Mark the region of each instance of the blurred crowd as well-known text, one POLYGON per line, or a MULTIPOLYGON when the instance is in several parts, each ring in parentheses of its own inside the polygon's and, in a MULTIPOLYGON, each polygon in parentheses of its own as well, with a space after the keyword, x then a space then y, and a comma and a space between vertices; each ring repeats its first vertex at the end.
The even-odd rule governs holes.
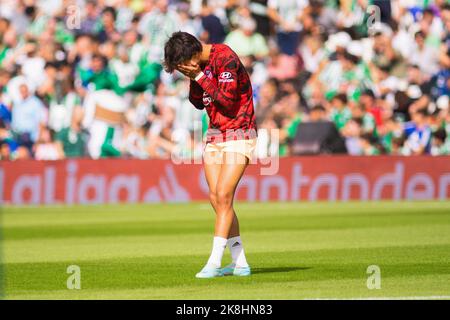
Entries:
POLYGON ((345 140, 348 155, 417 155, 421 154, 450 155, 450 111, 449 107, 450 79, 450 5, 448 0, 197 0, 189 1, 141 0, 0 0, 0 160, 26 159, 53 160, 69 157, 104 157, 169 158, 172 153, 182 158, 201 157, 203 136, 208 124, 207 114, 192 107, 188 99, 189 81, 178 73, 169 76, 161 67, 164 43, 172 33, 179 30, 191 33, 206 43, 226 43, 237 53, 251 76, 259 135, 257 157, 289 155, 299 124, 307 122, 332 121, 345 140), (272 135, 274 128, 280 134, 272 135))

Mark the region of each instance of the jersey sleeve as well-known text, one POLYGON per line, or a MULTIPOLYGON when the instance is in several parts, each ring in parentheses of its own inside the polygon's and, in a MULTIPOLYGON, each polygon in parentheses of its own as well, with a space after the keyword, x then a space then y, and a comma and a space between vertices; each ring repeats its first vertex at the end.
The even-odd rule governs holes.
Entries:
POLYGON ((192 104, 193 104, 195 108, 200 109, 204 109, 203 100, 203 90, 201 86, 196 82, 192 80, 190 81, 189 100, 192 104))
POLYGON ((202 88, 212 99, 220 107, 227 109, 239 102, 238 85, 238 71, 239 65, 238 58, 234 55, 230 53, 227 53, 222 56, 218 56, 219 61, 218 66, 218 78, 217 85, 203 74, 197 82, 202 88))

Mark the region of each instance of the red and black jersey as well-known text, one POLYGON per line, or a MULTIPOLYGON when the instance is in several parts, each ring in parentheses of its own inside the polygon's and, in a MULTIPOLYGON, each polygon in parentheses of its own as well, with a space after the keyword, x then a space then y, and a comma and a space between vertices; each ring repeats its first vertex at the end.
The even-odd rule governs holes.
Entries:
POLYGON ((256 125, 253 101, 253 94, 250 79, 248 74, 237 55, 227 45, 219 44, 213 44, 211 49, 208 63, 203 69, 203 74, 198 81, 191 80, 189 98, 190 102, 198 109, 206 108, 210 121, 207 137, 207 142, 220 142, 232 140, 251 139, 256 138, 256 125))

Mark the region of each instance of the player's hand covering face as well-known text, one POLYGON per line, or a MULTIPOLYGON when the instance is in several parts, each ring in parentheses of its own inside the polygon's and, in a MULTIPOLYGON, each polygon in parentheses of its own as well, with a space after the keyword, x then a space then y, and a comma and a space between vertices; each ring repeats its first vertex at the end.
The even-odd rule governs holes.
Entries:
POLYGON ((200 61, 199 57, 194 57, 190 60, 188 60, 177 66, 177 70, 186 76, 191 79, 195 79, 196 76, 202 71, 199 63, 200 61))

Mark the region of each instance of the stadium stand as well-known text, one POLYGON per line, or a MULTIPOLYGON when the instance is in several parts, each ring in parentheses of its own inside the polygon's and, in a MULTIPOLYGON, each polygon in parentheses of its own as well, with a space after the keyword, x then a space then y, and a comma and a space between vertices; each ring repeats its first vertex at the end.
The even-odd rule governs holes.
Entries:
POLYGON ((447 0, 409 0, 387 1, 351 0, 226 0, 192 1, 142 0, 74 1, 2 0, 0 7, 0 160, 30 159, 51 160, 75 157, 159 158, 169 158, 172 152, 181 157, 201 157, 201 142, 193 138, 198 131, 206 131, 207 114, 192 107, 187 96, 188 81, 180 74, 169 75, 162 71, 161 63, 163 43, 172 32, 180 30, 192 33, 206 43, 225 42, 240 56, 252 78, 257 119, 259 130, 280 130, 280 141, 273 141, 261 135, 257 153, 260 157, 291 155, 299 124, 322 120, 334 123, 349 155, 414 155, 419 154, 446 155, 450 154, 450 123, 449 100, 450 74, 450 6, 447 0))

